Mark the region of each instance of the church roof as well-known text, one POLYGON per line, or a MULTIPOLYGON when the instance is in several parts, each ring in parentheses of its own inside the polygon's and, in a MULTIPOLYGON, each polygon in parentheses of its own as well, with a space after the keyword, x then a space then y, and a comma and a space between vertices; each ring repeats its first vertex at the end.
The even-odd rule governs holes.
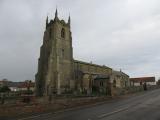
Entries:
POLYGON ((109 66, 95 64, 87 62, 76 60, 74 60, 75 64, 77 62, 78 63, 90 65, 99 67, 103 67, 109 69, 113 70, 111 69, 113 68, 107 67, 109 66))

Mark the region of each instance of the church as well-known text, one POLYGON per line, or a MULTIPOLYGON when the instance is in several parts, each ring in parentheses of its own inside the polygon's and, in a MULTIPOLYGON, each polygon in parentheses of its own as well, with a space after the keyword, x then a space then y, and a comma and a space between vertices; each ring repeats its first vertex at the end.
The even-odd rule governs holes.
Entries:
POLYGON ((46 96, 56 94, 60 95, 61 94, 76 94, 80 93, 87 94, 91 94, 94 92, 98 92, 102 93, 107 94, 109 95, 111 90, 111 81, 112 69, 104 65, 99 65, 87 62, 80 61, 73 58, 72 36, 71 27, 71 22, 70 15, 67 22, 58 18, 58 14, 57 10, 56 10, 54 19, 49 21, 47 16, 46 23, 46 27, 44 32, 43 43, 41 47, 40 48, 40 56, 38 60, 38 71, 36 75, 35 74, 36 88, 36 95, 39 96, 46 96))

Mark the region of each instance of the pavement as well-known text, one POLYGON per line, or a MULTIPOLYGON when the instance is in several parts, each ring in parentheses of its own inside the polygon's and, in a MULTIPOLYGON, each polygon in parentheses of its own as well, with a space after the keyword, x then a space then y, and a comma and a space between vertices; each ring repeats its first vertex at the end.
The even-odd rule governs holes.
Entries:
POLYGON ((55 112, 57 113, 53 112, 52 111, 44 114, 35 115, 22 118, 18 118, 17 120, 160 120, 160 89, 156 89, 151 91, 143 92, 120 99, 115 99, 105 102, 101 104, 94 105, 85 107, 70 109, 63 111, 55 112))

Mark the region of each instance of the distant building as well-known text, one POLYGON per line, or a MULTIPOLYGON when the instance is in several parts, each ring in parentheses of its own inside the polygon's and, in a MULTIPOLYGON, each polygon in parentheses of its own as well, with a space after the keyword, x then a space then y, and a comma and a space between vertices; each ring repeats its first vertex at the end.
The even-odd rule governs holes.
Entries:
POLYGON ((0 81, 0 87, 4 86, 3 85, 3 81, 1 79, 0 81))
POLYGON ((160 79, 155 83, 158 85, 160 85, 160 79))
POLYGON ((34 91, 35 89, 35 83, 30 81, 27 81, 20 83, 18 87, 19 91, 25 91, 29 90, 34 91))
POLYGON ((0 87, 7 86, 7 85, 9 81, 7 79, 3 79, 1 80, 0 81, 0 87))
POLYGON ((35 87, 35 82, 29 81, 27 80, 23 82, 16 82, 5 80, 1 80, 0 83, 0 87, 7 86, 9 87, 11 91, 15 92, 20 91, 24 91, 29 89, 33 91, 34 91, 35 87))
POLYGON ((140 77, 138 78, 130 78, 130 80, 133 84, 135 86, 140 86, 144 84, 145 83, 148 85, 156 85, 155 77, 140 77))
POLYGON ((19 87, 18 86, 23 82, 13 82, 9 81, 7 84, 7 85, 10 89, 11 91, 15 92, 19 91, 19 87))

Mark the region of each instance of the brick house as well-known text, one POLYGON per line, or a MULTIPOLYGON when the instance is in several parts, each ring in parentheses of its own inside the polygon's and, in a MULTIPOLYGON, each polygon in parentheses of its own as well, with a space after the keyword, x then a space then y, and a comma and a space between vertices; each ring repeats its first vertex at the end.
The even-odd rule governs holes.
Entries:
POLYGON ((155 77, 140 77, 138 78, 130 78, 130 80, 133 84, 135 86, 140 86, 144 84, 145 83, 148 85, 156 85, 155 77))

